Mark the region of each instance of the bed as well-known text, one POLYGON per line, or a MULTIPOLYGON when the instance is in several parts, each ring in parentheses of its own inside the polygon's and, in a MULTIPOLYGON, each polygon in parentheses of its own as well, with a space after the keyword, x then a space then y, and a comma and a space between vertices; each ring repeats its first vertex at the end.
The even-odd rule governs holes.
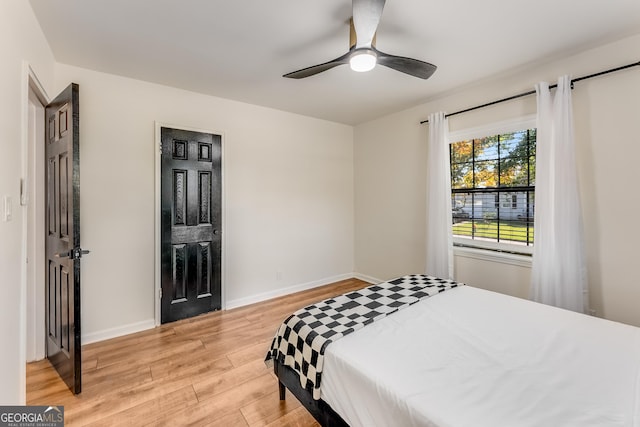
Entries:
MULTIPOLYGON (((277 342, 279 334, 286 328, 280 327, 269 354, 279 381, 280 398, 284 400, 284 388, 288 388, 323 426, 474 426, 640 426, 640 328, 592 317, 468 286, 447 284, 445 291, 439 291, 400 307, 330 342, 324 348, 320 375, 308 369, 303 372, 279 353, 277 342), (317 391, 309 382, 307 376, 316 377, 317 391)), ((428 277, 414 274, 405 278, 428 277)))

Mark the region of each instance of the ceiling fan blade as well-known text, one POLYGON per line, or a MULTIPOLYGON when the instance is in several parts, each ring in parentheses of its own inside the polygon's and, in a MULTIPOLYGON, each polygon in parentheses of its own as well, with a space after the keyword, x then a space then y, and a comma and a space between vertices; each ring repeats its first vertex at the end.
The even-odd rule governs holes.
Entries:
POLYGON ((427 79, 435 72, 437 68, 435 65, 419 60, 411 58, 387 54, 373 48, 377 55, 377 63, 379 64, 407 74, 423 79, 427 79))
POLYGON ((355 29, 356 37, 356 48, 370 48, 380 20, 385 3, 385 0, 353 0, 352 7, 353 24, 355 29))
POLYGON ((312 66, 299 70, 285 74, 283 77, 290 78, 299 79, 309 77, 319 73, 323 72, 340 65, 347 64, 349 61, 349 56, 351 55, 351 51, 350 51, 340 57, 324 63, 312 66))

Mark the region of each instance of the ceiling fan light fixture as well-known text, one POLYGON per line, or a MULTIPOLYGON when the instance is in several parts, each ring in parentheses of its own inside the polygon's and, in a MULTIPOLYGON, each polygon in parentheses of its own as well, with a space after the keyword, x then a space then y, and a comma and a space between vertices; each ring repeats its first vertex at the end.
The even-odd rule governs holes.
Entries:
POLYGON ((375 66, 377 62, 377 56, 374 51, 370 49, 365 48, 354 51, 349 60, 349 63, 352 70, 358 72, 366 72, 372 70, 375 66))
POLYGON ((359 72, 367 72, 379 65, 422 79, 427 79, 437 70, 435 65, 419 60, 407 57, 392 55, 379 51, 375 46, 377 30, 378 26, 386 0, 352 0, 352 17, 350 24, 349 50, 344 54, 327 62, 321 63, 282 75, 286 78, 300 79, 312 76, 349 63, 352 70, 359 72))

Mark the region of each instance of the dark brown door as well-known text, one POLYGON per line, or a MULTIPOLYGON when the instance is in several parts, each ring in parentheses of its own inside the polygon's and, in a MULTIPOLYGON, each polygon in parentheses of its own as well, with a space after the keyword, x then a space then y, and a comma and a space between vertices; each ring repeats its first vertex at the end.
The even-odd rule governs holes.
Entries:
POLYGON ((46 356, 73 393, 81 393, 81 344, 80 313, 80 259, 84 251, 80 248, 79 163, 79 94, 78 85, 72 84, 46 107, 45 115, 46 119, 45 147, 46 159, 46 259, 45 316, 47 336, 46 341, 46 356))
POLYGON ((221 136, 217 135, 161 127, 161 134, 161 284, 162 288, 161 307, 161 322, 164 323, 221 309, 221 136))

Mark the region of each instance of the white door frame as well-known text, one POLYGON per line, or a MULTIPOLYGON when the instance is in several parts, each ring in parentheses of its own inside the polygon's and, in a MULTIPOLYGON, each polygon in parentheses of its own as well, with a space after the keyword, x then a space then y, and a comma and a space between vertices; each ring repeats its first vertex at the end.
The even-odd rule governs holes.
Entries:
POLYGON ((155 161, 155 247, 154 278, 155 284, 154 289, 155 323, 158 327, 161 323, 161 153, 161 127, 211 134, 220 135, 221 139, 221 254, 221 310, 226 310, 226 270, 225 266, 226 242, 226 231, 225 174, 225 134, 219 131, 200 129, 155 121, 155 139, 154 143, 155 161))
POLYGON ((22 208, 23 233, 22 262, 22 296, 24 351, 23 358, 25 362, 40 360, 45 357, 45 268, 45 211, 44 190, 45 156, 44 152, 45 130, 45 107, 50 100, 46 92, 29 63, 25 61, 23 65, 23 81, 22 176, 20 183, 20 204, 22 208))

